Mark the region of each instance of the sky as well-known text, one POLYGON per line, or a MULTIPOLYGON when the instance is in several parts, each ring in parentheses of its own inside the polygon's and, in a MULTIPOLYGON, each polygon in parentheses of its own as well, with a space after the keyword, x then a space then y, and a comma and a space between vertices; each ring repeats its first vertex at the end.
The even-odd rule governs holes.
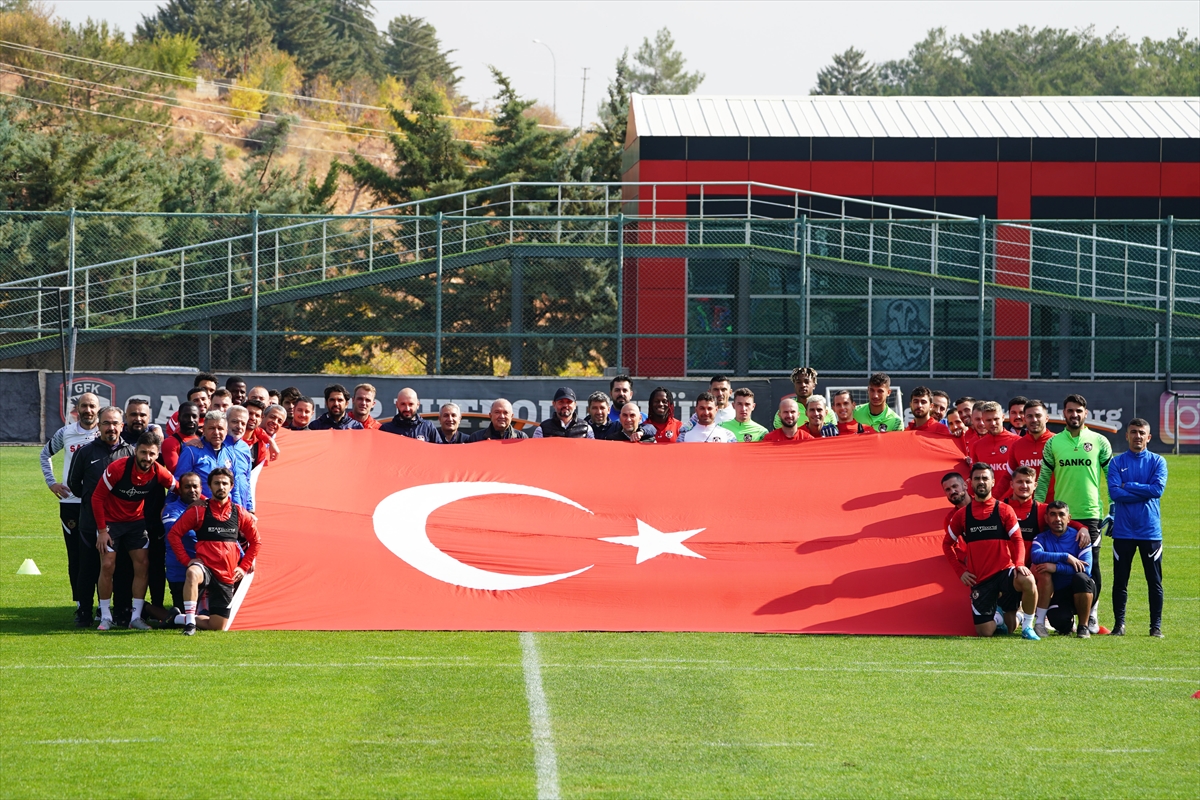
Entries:
MULTIPOLYGON (((463 78, 459 91, 478 103, 496 93, 488 68, 491 64, 508 74, 518 92, 555 108, 567 125, 591 124, 622 50, 631 50, 664 26, 669 28, 690 69, 707 75, 697 94, 726 95, 807 95, 818 71, 851 45, 863 50, 874 63, 900 58, 933 27, 943 26, 952 34, 1028 26, 1076 29, 1092 26, 1101 34, 1118 30, 1133 39, 1170 37, 1184 27, 1194 36, 1200 28, 1200 0, 1036 0, 973 1, 845 0, 841 2, 676 1, 532 2, 525 0, 375 0, 377 26, 383 29, 389 20, 404 13, 424 18, 433 24, 463 78), (586 98, 582 79, 587 66, 586 98)), ((59 15, 73 22, 101 17, 128 33, 160 4, 154 0, 59 0, 53 4, 59 15)))

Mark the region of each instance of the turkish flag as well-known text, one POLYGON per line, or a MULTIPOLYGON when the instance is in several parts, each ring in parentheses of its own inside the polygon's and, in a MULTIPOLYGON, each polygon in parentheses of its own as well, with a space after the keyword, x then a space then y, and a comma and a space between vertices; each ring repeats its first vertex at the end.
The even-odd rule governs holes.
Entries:
POLYGON ((645 630, 965 635, 973 632, 969 596, 940 551, 947 506, 939 479, 962 459, 953 439, 918 431, 822 439, 800 444, 654 445, 551 439, 440 446, 379 432, 314 431, 281 435, 282 456, 257 478, 258 520, 262 543, 255 570, 239 589, 231 629, 645 630))

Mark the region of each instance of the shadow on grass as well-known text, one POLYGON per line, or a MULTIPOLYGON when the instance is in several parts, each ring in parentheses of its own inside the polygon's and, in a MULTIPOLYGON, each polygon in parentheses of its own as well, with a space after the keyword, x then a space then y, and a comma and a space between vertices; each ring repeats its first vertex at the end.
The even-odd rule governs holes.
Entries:
POLYGON ((72 607, 58 606, 47 607, 24 606, 20 607, 0 607, 0 635, 42 635, 67 633, 85 629, 76 629, 74 621, 74 611, 72 607))

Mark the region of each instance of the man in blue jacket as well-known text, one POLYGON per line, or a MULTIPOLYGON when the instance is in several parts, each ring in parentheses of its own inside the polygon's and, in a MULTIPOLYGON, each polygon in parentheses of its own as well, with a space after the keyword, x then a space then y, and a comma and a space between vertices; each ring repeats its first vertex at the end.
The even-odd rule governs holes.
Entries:
MULTIPOLYGON (((200 478, 195 472, 188 472, 178 477, 177 495, 173 495, 168 500, 162 512, 162 523, 168 531, 183 513, 202 497, 202 486, 200 478)), ((165 557, 165 565, 166 577, 175 609, 171 619, 183 605, 183 586, 187 565, 180 563, 172 548, 167 547, 165 557)), ((196 535, 194 531, 188 531, 183 537, 183 542, 186 552, 194 558, 196 542, 196 535)))
POLYGON ((234 443, 228 438, 228 424, 226 414, 220 411, 208 411, 205 416, 200 440, 181 447, 179 458, 174 474, 177 479, 187 472, 194 472, 200 476, 203 488, 207 486, 207 477, 212 470, 218 467, 229 469, 235 476, 231 496, 234 503, 248 509, 253 505, 248 494, 250 474, 240 474, 253 457, 247 457, 249 449, 243 441, 234 443), (245 449, 245 453, 235 452, 240 446, 245 449))
POLYGON ((1032 563, 1038 586, 1038 599, 1034 632, 1043 637, 1047 636, 1046 621, 1059 633, 1066 634, 1071 630, 1073 618, 1078 616, 1077 637, 1090 638, 1088 622, 1093 599, 1096 593, 1096 584, 1090 575, 1092 552, 1090 543, 1081 548, 1078 544, 1076 531, 1070 527, 1070 513, 1067 504, 1061 501, 1053 501, 1046 506, 1045 519, 1049 529, 1037 535, 1032 543, 1032 563))
POLYGON ((1147 450, 1151 435, 1149 422, 1140 418, 1132 419, 1125 430, 1128 451, 1117 456, 1110 463, 1108 477, 1109 496, 1114 505, 1112 530, 1114 559, 1114 583, 1112 591, 1114 618, 1113 635, 1123 635, 1128 582, 1135 552, 1139 552, 1149 589, 1150 637, 1162 638, 1163 585, 1162 580, 1162 535, 1160 502, 1167 480, 1167 466, 1164 457, 1147 450))
POLYGON ((382 432, 400 435, 419 441, 432 443, 437 442, 438 426, 420 416, 420 400, 415 390, 405 387, 398 393, 395 402, 397 413, 391 420, 382 424, 379 429, 382 432))

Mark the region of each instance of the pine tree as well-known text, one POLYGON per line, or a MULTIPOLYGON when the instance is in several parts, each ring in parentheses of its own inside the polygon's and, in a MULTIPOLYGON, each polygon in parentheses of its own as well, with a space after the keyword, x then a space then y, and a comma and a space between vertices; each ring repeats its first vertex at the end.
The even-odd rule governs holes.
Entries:
POLYGON ((393 108, 390 113, 401 133, 389 135, 396 167, 393 175, 359 155, 355 156, 354 163, 346 168, 358 185, 371 191, 380 200, 391 205, 457 192, 463 188, 467 172, 466 162, 476 154, 470 144, 455 139, 453 129, 441 116, 448 113, 446 98, 439 89, 427 80, 422 80, 414 88, 412 95, 412 114, 393 108))
POLYGON ((457 67, 448 60, 453 50, 443 51, 435 27, 420 17, 405 15, 392 19, 388 26, 387 43, 383 55, 383 62, 389 73, 411 86, 424 77, 452 91, 461 80, 457 67))
POLYGON ((385 75, 382 59, 382 39, 373 22, 374 10, 371 0, 323 0, 320 4, 326 7, 324 15, 330 24, 332 40, 338 55, 324 70, 334 81, 348 81, 363 74, 377 80, 385 75))
POLYGON ((226 77, 235 77, 244 71, 251 53, 272 42, 270 10, 267 0, 168 0, 152 17, 145 17, 137 27, 137 39, 153 40, 162 35, 185 34, 198 40, 203 54, 207 56, 212 69, 226 77))
POLYGON ((822 68, 817 75, 817 85, 810 93, 814 95, 879 95, 879 85, 878 72, 874 65, 865 61, 865 53, 851 46, 845 53, 834 55, 832 65, 822 68))
POLYGON ((685 72, 686 59, 677 49, 669 29, 665 27, 657 32, 653 43, 646 37, 634 56, 635 64, 630 71, 630 91, 646 95, 685 95, 693 93, 705 79, 704 72, 685 72))
POLYGON ((571 137, 571 132, 540 128, 535 120, 525 113, 537 101, 521 99, 512 85, 510 79, 494 67, 489 67, 499 88, 495 98, 500 104, 493 126, 486 137, 488 142, 483 151, 485 166, 472 176, 472 185, 485 186, 516 181, 545 182, 564 180, 568 177, 570 155, 565 146, 571 137))
POLYGON ((329 5, 328 0, 273 0, 271 20, 275 47, 293 56, 304 75, 306 81, 312 80, 316 75, 323 72, 340 58, 331 22, 326 14, 329 5))

